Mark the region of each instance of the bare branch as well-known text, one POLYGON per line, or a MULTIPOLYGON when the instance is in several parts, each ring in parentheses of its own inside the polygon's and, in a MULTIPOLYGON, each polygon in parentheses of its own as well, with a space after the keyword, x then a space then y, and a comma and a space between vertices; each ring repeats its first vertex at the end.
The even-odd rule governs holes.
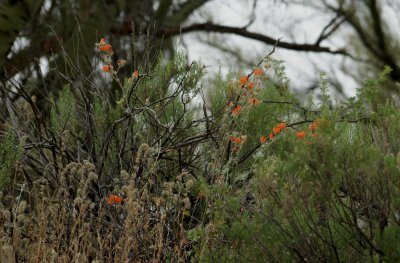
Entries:
POLYGON ((250 16, 250 18, 248 22, 244 27, 246 29, 255 22, 256 17, 255 13, 256 7, 257 9, 257 4, 258 0, 253 0, 252 10, 250 16))
POLYGON ((324 27, 315 43, 315 45, 319 45, 322 41, 326 39, 331 35, 346 21, 348 17, 347 16, 343 17, 341 14, 337 14, 337 16, 336 16, 324 27), (343 18, 341 19, 340 19, 341 17, 343 18))
POLYGON ((268 100, 264 100, 261 102, 268 104, 284 104, 291 105, 303 111, 315 113, 319 113, 320 112, 319 110, 315 110, 309 109, 306 108, 297 103, 290 101, 284 101, 268 100))
MULTIPOLYGON (((159 36, 170 37, 181 34, 185 33, 196 32, 205 32, 228 33, 233 34, 249 38, 250 39, 257 40, 269 45, 274 45, 278 40, 269 36, 253 32, 248 31, 243 28, 219 25, 208 22, 206 23, 194 24, 183 28, 177 27, 168 27, 160 30, 157 35, 159 36)), ((338 50, 333 50, 328 47, 321 46, 313 44, 302 44, 287 42, 280 41, 277 45, 279 47, 292 50, 310 52, 324 53, 337 54, 348 56, 350 55, 346 51, 342 49, 338 50)))
POLYGON ((180 5, 178 9, 171 14, 168 18, 167 24, 174 25, 178 25, 180 24, 187 19, 187 17, 204 4, 210 0, 187 0, 187 1, 180 5))
POLYGON ((379 61, 384 65, 390 66, 393 70, 390 74, 391 78, 396 81, 400 80, 400 66, 396 62, 393 57, 389 52, 386 46, 384 38, 385 37, 383 31, 379 12, 377 2, 373 0, 370 0, 367 7, 368 7, 371 13, 373 21, 374 33, 377 39, 372 39, 369 35, 369 28, 365 29, 361 24, 358 17, 355 16, 354 12, 345 9, 341 6, 339 7, 335 7, 327 4, 326 6, 328 9, 346 17, 346 20, 355 31, 364 47, 379 61))

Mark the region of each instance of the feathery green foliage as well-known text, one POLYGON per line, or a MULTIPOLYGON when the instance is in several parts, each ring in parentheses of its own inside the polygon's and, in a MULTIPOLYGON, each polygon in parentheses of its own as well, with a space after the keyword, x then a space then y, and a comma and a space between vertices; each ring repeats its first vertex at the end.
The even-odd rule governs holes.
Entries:
POLYGON ((23 154, 22 144, 18 144, 16 136, 10 131, 4 135, 0 137, 0 192, 5 185, 9 185, 12 180, 14 176, 19 163, 19 161, 23 154))

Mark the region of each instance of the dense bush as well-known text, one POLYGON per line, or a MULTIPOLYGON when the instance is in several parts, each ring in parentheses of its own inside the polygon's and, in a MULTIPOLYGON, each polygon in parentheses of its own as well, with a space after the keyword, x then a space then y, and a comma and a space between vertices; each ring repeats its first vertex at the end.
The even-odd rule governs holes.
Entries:
POLYGON ((399 202, 400 172, 400 112, 395 102, 389 100, 383 105, 378 105, 374 99, 389 69, 360 89, 357 96, 342 102, 333 102, 329 95, 326 76, 321 75, 321 98, 302 104, 289 89, 282 62, 274 60, 270 53, 244 77, 232 74, 209 81, 203 79, 204 67, 194 62, 187 66, 185 56, 177 55, 171 62, 162 58, 151 68, 132 70, 132 76, 121 76, 119 70, 127 61, 114 61, 112 49, 102 40, 97 46, 102 52, 102 70, 94 69, 90 76, 80 76, 78 71, 58 75, 67 82, 57 94, 52 94, 48 113, 38 108, 34 98, 26 97, 10 106, 10 120, 1 136, 0 173, 2 185, 1 230, 1 260, 11 262, 175 262, 193 261, 218 262, 395 262, 400 260, 399 202))

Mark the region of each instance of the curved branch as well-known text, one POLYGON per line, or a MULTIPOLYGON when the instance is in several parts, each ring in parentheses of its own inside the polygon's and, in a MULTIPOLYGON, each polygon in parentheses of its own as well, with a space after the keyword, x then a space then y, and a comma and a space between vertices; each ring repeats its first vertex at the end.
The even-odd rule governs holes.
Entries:
POLYGON ((190 15, 196 10, 209 1, 210 0, 189 0, 179 5, 178 9, 173 12, 169 17, 168 15, 167 24, 170 25, 178 25, 180 24, 187 19, 189 15, 190 15))
POLYGON ((390 66, 393 70, 390 74, 390 76, 393 80, 398 81, 400 80, 400 66, 396 62, 394 58, 387 49, 380 15, 377 4, 376 0, 371 0, 368 4, 369 11, 371 14, 373 25, 373 34, 370 38, 369 34, 370 30, 371 29, 363 27, 358 18, 353 11, 349 10, 345 10, 342 6, 336 7, 330 5, 326 5, 327 8, 332 11, 335 12, 339 15, 345 16, 348 23, 355 31, 364 47, 379 61, 383 64, 390 66))
MULTIPOLYGON (((208 22, 206 23, 194 24, 183 28, 177 27, 168 27, 160 30, 157 34, 159 36, 169 37, 185 33, 196 32, 210 32, 225 33, 229 33, 245 37, 250 39, 257 40, 269 45, 274 45, 278 40, 269 36, 253 32, 248 31, 244 28, 235 27, 219 25, 208 22)), ((315 44, 300 44, 296 43, 286 42, 279 41, 277 46, 282 48, 299 51, 338 54, 347 56, 351 56, 346 51, 342 49, 338 50, 332 50, 331 48, 317 45, 315 44)))

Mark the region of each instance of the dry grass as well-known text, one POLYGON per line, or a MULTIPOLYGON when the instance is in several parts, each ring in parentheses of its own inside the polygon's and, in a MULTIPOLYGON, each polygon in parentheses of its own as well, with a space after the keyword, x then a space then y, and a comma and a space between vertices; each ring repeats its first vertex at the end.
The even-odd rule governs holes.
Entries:
MULTIPOLYGON (((70 163, 59 173, 58 180, 59 187, 54 191, 50 191, 47 179, 41 179, 33 182, 32 191, 26 196, 29 200, 30 206, 24 196, 11 197, 16 195, 3 196, 3 200, 9 200, 9 205, 3 204, 1 210, 1 222, 3 226, 0 233, 1 241, 1 262, 147 262, 184 261, 188 242, 185 238, 183 226, 183 219, 190 206, 190 200, 187 194, 194 182, 187 173, 178 175, 175 182, 165 182, 162 193, 154 193, 154 182, 149 173, 143 173, 140 178, 134 173, 130 174, 123 170, 114 179, 115 186, 114 193, 124 199, 121 203, 107 204, 106 197, 98 201, 92 194, 97 183, 97 176, 94 171, 95 167, 92 163, 85 161, 81 163, 70 163)), ((145 152, 150 148, 143 144, 136 159, 137 171, 141 161, 155 164, 147 158, 145 152)))

